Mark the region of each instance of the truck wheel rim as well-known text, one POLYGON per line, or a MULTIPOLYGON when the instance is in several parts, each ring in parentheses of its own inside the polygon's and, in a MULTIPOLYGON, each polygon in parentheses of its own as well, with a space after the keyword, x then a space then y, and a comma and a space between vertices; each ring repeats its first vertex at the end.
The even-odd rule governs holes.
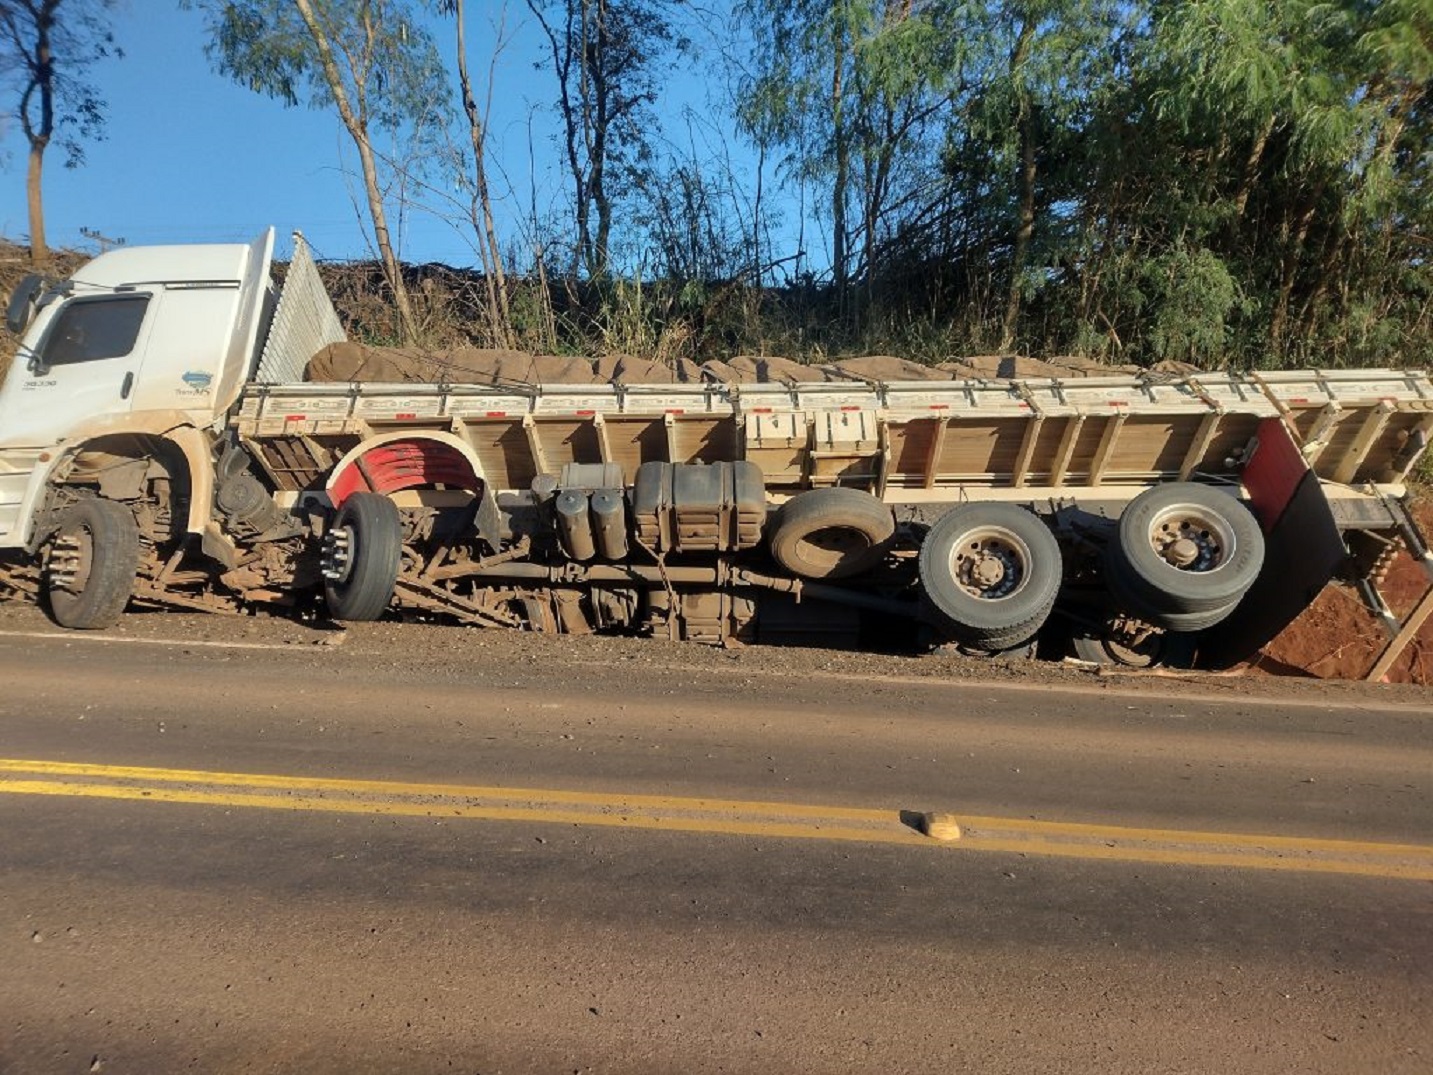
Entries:
POLYGON ((352 526, 342 526, 328 531, 323 538, 320 561, 320 567, 323 578, 331 583, 340 584, 348 580, 352 570, 354 541, 355 535, 352 526))
POLYGON ((799 552, 802 560, 822 569, 832 569, 851 558, 859 555, 870 549, 871 543, 868 536, 851 526, 828 526, 816 530, 804 537, 799 544, 799 552))
POLYGON ((60 532, 52 541, 46 563, 46 568, 49 584, 52 590, 63 590, 76 595, 83 593, 93 564, 93 539, 87 527, 80 527, 72 532, 60 532))
POLYGON ((998 527, 984 527, 966 532, 953 546, 950 558, 950 575, 965 593, 982 600, 1001 600, 1019 591, 1027 581, 1032 557, 1028 545, 1012 531, 998 527))
POLYGON ((1236 542, 1233 529, 1223 517, 1196 504, 1180 503, 1164 509, 1151 520, 1148 529, 1148 540, 1157 557, 1176 570, 1197 573, 1211 572, 1229 562, 1235 552, 1236 542))

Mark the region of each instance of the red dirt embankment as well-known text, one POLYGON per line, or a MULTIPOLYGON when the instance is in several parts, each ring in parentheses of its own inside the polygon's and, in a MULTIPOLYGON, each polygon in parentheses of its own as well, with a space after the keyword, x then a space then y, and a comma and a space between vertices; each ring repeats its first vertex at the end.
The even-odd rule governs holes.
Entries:
MULTIPOLYGON (((1327 679, 1364 679, 1389 639, 1382 625, 1363 605, 1354 589, 1330 584, 1295 622, 1268 645, 1253 665, 1254 670, 1276 675, 1306 675, 1327 679)), ((1392 611, 1401 618, 1408 614, 1430 585, 1429 579, 1406 551, 1398 555, 1385 583, 1379 588, 1392 611)), ((1428 619, 1386 676, 1388 682, 1433 685, 1433 618, 1428 619)), ((1424 534, 1433 532, 1433 504, 1425 499, 1414 505, 1413 513, 1424 534)))

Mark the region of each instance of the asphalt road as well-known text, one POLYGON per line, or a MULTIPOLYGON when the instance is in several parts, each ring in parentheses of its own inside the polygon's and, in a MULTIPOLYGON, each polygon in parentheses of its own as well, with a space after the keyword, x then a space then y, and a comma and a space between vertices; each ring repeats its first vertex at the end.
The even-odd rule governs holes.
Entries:
POLYGON ((1429 1072, 1433 1066, 1433 708, 1424 692, 1115 680, 1016 669, 948 679, 937 665, 801 651, 724 653, 649 643, 542 639, 392 624, 335 633, 276 622, 133 616, 108 637, 60 635, 33 612, 4 612, 0 633, 0 1073, 205 1071, 384 1072, 1429 1072), (924 811, 953 814, 964 833, 948 843, 916 831, 924 811))

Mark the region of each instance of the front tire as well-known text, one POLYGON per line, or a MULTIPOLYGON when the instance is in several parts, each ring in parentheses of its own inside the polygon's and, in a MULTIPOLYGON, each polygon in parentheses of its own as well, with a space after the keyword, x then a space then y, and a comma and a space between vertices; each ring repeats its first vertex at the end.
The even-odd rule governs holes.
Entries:
POLYGON ((52 616, 63 627, 85 630, 101 629, 112 625, 119 619, 132 593, 140 557, 140 535, 133 511, 120 502, 89 497, 64 508, 46 554, 44 568, 47 598, 52 616))
POLYGON ((371 621, 379 618, 391 603, 401 562, 402 545, 402 524, 396 505, 387 497, 376 493, 361 492, 350 494, 323 538, 322 568, 325 598, 330 614, 339 621, 371 621))

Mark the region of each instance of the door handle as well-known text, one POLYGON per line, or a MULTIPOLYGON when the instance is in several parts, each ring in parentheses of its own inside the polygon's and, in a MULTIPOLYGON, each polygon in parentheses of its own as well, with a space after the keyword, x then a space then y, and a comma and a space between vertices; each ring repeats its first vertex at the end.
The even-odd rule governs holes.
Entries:
POLYGON ((121 399, 128 399, 134 382, 134 375, 132 371, 126 373, 122 383, 121 394, 121 399))

